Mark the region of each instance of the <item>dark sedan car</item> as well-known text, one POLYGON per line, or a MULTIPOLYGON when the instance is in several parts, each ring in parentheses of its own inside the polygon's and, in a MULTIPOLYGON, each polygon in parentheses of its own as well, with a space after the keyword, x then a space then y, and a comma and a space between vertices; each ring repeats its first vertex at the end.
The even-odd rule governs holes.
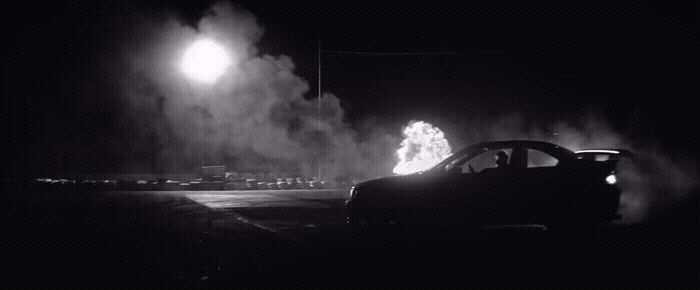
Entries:
POLYGON ((611 161, 594 161, 578 157, 574 152, 551 143, 536 141, 501 141, 475 144, 462 149, 428 170, 408 175, 390 176, 363 182, 353 187, 347 206, 348 222, 352 224, 370 225, 385 224, 412 225, 423 224, 457 226, 542 225, 549 227, 577 225, 588 225, 615 220, 619 205, 620 192, 613 177, 615 164, 611 161))

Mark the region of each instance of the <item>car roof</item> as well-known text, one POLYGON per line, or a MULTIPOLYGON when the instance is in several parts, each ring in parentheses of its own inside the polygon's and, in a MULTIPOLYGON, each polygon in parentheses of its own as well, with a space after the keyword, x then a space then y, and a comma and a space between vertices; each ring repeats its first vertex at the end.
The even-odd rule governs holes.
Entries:
POLYGON ((477 143, 470 145, 463 150, 470 150, 474 148, 481 148, 479 147, 498 149, 498 148, 519 147, 525 147, 550 152, 559 152, 566 155, 573 155, 574 152, 564 147, 548 142, 543 141, 525 140, 509 140, 505 141, 496 141, 477 143))

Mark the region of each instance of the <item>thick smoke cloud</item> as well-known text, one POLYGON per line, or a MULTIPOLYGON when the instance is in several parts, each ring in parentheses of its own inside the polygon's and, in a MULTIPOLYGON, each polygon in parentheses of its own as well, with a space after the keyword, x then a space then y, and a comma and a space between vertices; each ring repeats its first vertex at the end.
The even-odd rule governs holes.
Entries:
POLYGON ((126 113, 119 127, 124 130, 115 149, 122 158, 121 170, 127 172, 195 172, 199 166, 210 164, 226 164, 230 170, 242 172, 259 172, 263 171, 290 172, 304 176, 316 176, 318 165, 325 179, 343 178, 363 179, 387 174, 395 161, 394 152, 381 149, 395 147, 401 141, 377 128, 367 140, 359 143, 356 133, 343 121, 344 113, 337 98, 331 94, 323 94, 319 110, 316 98, 309 100, 303 98, 310 88, 307 81, 296 75, 294 62, 287 56, 259 55, 255 45, 264 33, 254 16, 247 12, 235 10, 229 5, 216 5, 192 28, 173 19, 162 22, 152 21, 143 25, 140 35, 145 41, 134 48, 127 48, 127 57, 131 64, 130 73, 121 81, 122 95, 126 113), (184 49, 194 41, 203 38, 213 39, 228 49, 233 61, 227 73, 213 85, 201 84, 187 78, 177 70, 184 49))

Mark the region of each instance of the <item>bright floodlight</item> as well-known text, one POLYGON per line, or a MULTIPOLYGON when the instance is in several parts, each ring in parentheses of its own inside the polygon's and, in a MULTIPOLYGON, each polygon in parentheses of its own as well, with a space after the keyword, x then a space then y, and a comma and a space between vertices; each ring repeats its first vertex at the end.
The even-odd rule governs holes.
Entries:
POLYGON ((226 51, 222 46, 211 40, 204 39, 195 42, 185 51, 180 68, 181 71, 193 79, 204 82, 213 83, 224 74, 231 61, 226 51))

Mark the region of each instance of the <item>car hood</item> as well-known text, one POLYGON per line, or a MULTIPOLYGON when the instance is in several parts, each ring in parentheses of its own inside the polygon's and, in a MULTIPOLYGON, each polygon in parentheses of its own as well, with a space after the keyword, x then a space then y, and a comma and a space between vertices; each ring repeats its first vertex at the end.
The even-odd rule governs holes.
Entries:
POLYGON ((399 187, 404 186, 409 186, 420 180, 424 178, 425 175, 420 173, 412 173, 414 174, 388 176, 382 177, 361 182, 355 185, 355 189, 359 190, 378 189, 383 189, 399 187))

